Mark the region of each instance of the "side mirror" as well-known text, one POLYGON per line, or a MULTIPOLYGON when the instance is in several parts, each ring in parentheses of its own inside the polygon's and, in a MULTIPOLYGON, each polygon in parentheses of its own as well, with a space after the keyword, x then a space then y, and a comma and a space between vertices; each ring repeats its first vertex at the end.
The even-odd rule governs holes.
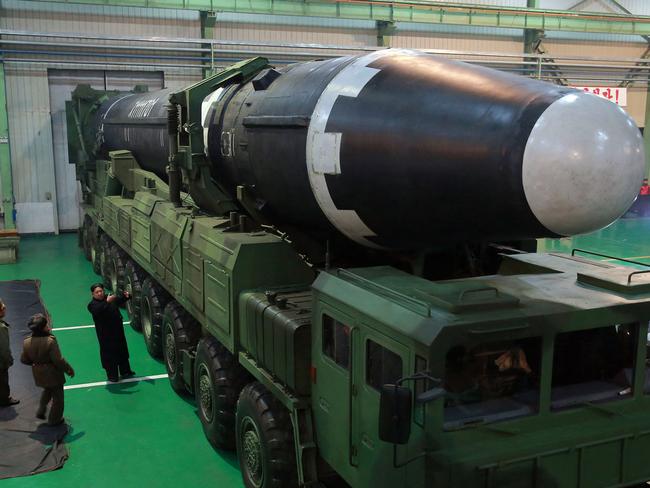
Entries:
POLYGON ((380 399, 379 420, 379 438, 384 441, 395 444, 407 444, 410 436, 412 407, 412 393, 410 388, 388 384, 382 386, 380 399))

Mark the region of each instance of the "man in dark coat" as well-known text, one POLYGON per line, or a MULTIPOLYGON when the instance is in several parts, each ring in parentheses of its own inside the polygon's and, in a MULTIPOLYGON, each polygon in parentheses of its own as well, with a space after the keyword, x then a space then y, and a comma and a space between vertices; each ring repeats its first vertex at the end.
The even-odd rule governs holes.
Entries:
POLYGON ((24 340, 21 362, 31 366, 35 384, 43 389, 36 414, 36 418, 45 419, 47 407, 51 400, 51 406, 47 421, 48 425, 59 425, 64 423, 64 388, 65 378, 64 373, 71 377, 75 375, 74 370, 62 355, 56 339, 51 333, 52 329, 46 316, 42 314, 34 314, 27 323, 33 334, 24 340))
POLYGON ((131 298, 128 292, 123 292, 122 296, 114 295, 105 295, 103 284, 97 283, 91 286, 92 299, 87 308, 92 315, 100 348, 100 355, 102 367, 106 370, 108 382, 119 382, 118 371, 122 378, 132 377, 136 374, 130 368, 128 348, 123 327, 123 320, 119 309, 120 305, 131 298))
POLYGON ((10 396, 10 390, 8 378, 8 370, 13 364, 13 359, 10 348, 9 324, 3 320, 6 313, 6 307, 3 301, 0 299, 0 407, 5 407, 18 404, 19 400, 15 399, 10 396))

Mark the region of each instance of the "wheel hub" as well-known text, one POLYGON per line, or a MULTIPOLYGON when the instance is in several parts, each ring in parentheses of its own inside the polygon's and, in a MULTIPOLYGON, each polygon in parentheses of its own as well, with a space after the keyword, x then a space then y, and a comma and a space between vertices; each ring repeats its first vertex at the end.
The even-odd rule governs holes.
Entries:
POLYGON ((200 406, 204 417, 209 423, 212 419, 212 387, 210 377, 206 369, 205 365, 201 365, 199 376, 199 390, 200 406))
POLYGON ((151 311, 148 300, 144 299, 142 309, 143 307, 142 314, 142 327, 143 333, 146 339, 150 340, 152 332, 151 311))
POLYGON ((173 332, 168 324, 167 329, 165 344, 166 348, 166 354, 168 371, 172 374, 174 374, 176 369, 176 353, 175 340, 173 332))
POLYGON ((263 453, 262 444, 256 426, 252 420, 248 417, 243 420, 243 427, 242 446, 244 466, 248 478, 255 487, 261 487, 264 481, 263 468, 263 453))
MULTIPOLYGON (((127 313, 130 319, 133 320, 133 307, 132 300, 127 300, 126 305, 127 313)), ((125 291, 127 291, 132 298, 132 287, 130 278, 127 276, 125 280, 125 291)))

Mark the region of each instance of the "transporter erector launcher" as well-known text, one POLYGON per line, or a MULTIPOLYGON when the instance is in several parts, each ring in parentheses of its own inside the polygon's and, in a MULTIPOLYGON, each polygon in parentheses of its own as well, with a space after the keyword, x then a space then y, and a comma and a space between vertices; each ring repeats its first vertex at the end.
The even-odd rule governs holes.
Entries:
MULTIPOLYGON (((367 54, 266 69, 249 82, 231 84, 212 93, 203 101, 203 131, 210 177, 233 198, 239 185, 245 187, 256 203, 258 213, 280 228, 285 224, 320 237, 336 232, 362 245, 374 248, 409 250, 469 241, 502 241, 580 234, 608 225, 632 205, 643 179, 644 157, 642 139, 634 122, 623 110, 611 102, 568 88, 414 51, 388 49, 367 54)), ((130 149, 141 166, 164 176, 169 154, 167 105, 170 89, 152 93, 124 95, 106 100, 97 112, 94 130, 100 129, 100 154, 116 149, 130 149)), ((210 191, 193 181, 192 171, 184 171, 184 179, 195 202, 205 210, 214 211, 210 191)))
POLYGON ((171 387, 180 394, 193 393, 205 437, 217 449, 236 449, 245 488, 287 488, 348 485, 353 488, 550 488, 609 488, 638 485, 650 479, 650 392, 647 339, 650 312, 650 273, 564 254, 519 253, 511 248, 527 238, 585 232, 610 223, 631 204, 643 180, 641 137, 631 119, 613 103, 576 91, 410 51, 384 50, 365 55, 299 64, 275 70, 262 57, 240 62, 206 79, 175 91, 119 95, 78 87, 67 107, 69 153, 84 191, 84 221, 80 234, 85 253, 110 289, 132 292, 127 308, 131 327, 141 331, 149 354, 163 358, 171 387), (324 254, 314 243, 329 242, 324 254))

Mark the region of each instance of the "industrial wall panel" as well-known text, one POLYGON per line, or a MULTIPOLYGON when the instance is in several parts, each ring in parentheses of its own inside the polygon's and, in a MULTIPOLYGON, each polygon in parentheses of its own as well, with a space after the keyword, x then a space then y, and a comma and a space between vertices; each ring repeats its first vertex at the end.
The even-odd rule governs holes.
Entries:
MULTIPOLYGON (((48 3, 42 4, 17 0, 3 0, 0 18, 0 27, 5 29, 24 30, 36 32, 79 33, 87 33, 96 35, 183 38, 200 38, 199 12, 164 9, 155 9, 48 3)), ((168 59, 147 59, 142 63, 149 67, 154 66, 186 63, 188 61, 168 59)), ((179 69, 174 73, 177 78, 185 77, 195 81, 198 70, 179 69)), ((128 41, 106 41, 90 40, 94 44, 128 44, 128 41)), ((95 58, 79 58, 94 62, 105 60, 114 61, 119 59, 104 57, 95 58)), ((59 38, 59 42, 71 42, 69 38, 59 38)), ((72 41, 79 44, 79 39, 72 41)))
POLYGON ((391 46, 396 47, 414 49, 437 49, 480 52, 493 52, 518 54, 523 52, 523 45, 520 36, 502 36, 494 35, 476 36, 469 37, 462 35, 456 35, 445 33, 438 33, 398 30, 397 35, 391 36, 391 46))
MULTIPOLYGON (((374 23, 364 22, 356 22, 354 26, 350 27, 348 22, 337 25, 330 19, 320 19, 296 18, 294 23, 282 22, 275 25, 270 24, 265 20, 258 23, 250 22, 250 16, 243 21, 218 20, 214 30, 214 40, 246 41, 255 43, 292 44, 316 44, 332 46, 348 46, 363 47, 376 45, 377 35, 374 23), (305 22, 310 19, 314 22, 305 22)), ((223 60, 228 58, 229 51, 245 49, 251 52, 251 56, 258 52, 262 55, 269 55, 269 51, 276 53, 270 56, 273 60, 282 61, 282 52, 293 53, 296 49, 277 47, 251 46, 217 46, 217 56, 224 65, 223 60)), ((341 56, 350 52, 340 51, 341 56)))
MULTIPOLYGON (((56 194, 53 158, 52 130, 49 109, 49 96, 45 70, 8 65, 5 69, 7 92, 7 108, 9 116, 9 129, 11 141, 11 151, 14 194, 17 203, 42 202, 54 201, 56 194)), ((23 206, 24 211, 17 214, 18 220, 28 220, 32 218, 31 211, 37 212, 37 207, 23 206)), ((46 227, 50 229, 51 224, 46 227)))
POLYGON ((579 32, 557 31, 547 31, 545 34, 545 38, 549 40, 563 40, 579 42, 597 42, 620 43, 635 43, 645 45, 647 45, 647 41, 641 36, 620 35, 612 34, 584 33, 579 32))
MULTIPOLYGON (((604 41, 576 41, 556 39, 546 39, 543 44, 544 49, 549 57, 560 56, 572 56, 601 58, 641 58, 647 47, 647 43, 641 44, 635 42, 617 43, 612 43, 604 41)), ((602 61, 597 64, 605 63, 602 61)))
MULTIPOLYGON (((40 229, 25 226, 21 228, 41 232, 63 229, 75 229, 79 223, 77 187, 73 167, 67 165, 66 135, 63 129, 62 107, 51 106, 48 85, 48 68, 60 67, 70 70, 71 65, 63 64, 31 65, 7 62, 6 70, 9 121, 15 198, 18 203, 54 201, 54 221, 40 229)), ((179 11, 48 3, 40 4, 16 0, 3 0, 1 5, 0 28, 38 32, 65 32, 131 36, 200 37, 198 13, 179 11)), ((200 72, 196 70, 164 68, 168 87, 182 87, 200 80, 200 72)), ((32 220, 39 206, 23 204, 17 220, 32 220)), ((168 64, 173 61, 143 62, 143 70, 150 71, 162 63, 168 64)), ((92 62, 111 61, 104 58, 86 58, 78 58, 82 63, 87 60, 92 62)), ((114 82, 109 88, 123 88, 119 82, 120 75, 116 73, 114 82)), ((126 83, 133 73, 125 73, 126 83)), ((70 42, 70 39, 62 38, 60 42, 70 42)), ((113 72, 121 69, 108 66, 113 72)), ((145 72, 138 79, 150 75, 145 72)), ((104 41, 91 41, 100 44, 104 41)))
POLYGON ((296 26, 323 27, 349 29, 371 29, 374 25, 374 21, 362 20, 340 19, 313 17, 304 17, 273 15, 232 13, 224 12, 217 15, 218 23, 241 23, 259 25, 275 25, 296 26))
POLYGON ((635 87, 627 89, 627 105, 625 109, 635 121, 639 127, 645 127, 646 123, 645 116, 645 111, 647 95, 647 89, 644 87, 635 87))
MULTIPOLYGON (((571 56, 600 59, 605 58, 629 58, 634 59, 641 58, 647 46, 633 42, 621 43, 610 43, 603 41, 576 41, 553 39, 545 39, 543 46, 549 58, 571 56)), ((635 87, 627 89, 627 105, 625 109, 640 127, 645 127, 645 109, 646 87, 635 87)), ((570 79, 570 84, 581 86, 617 86, 619 83, 607 83, 596 80, 592 81, 585 79, 570 79)), ((615 66, 617 62, 600 60, 596 64, 605 65, 609 64, 615 66)), ((587 59, 582 61, 576 60, 570 62, 590 64, 595 62, 587 59)), ((606 71, 606 67, 601 70, 606 71)))

